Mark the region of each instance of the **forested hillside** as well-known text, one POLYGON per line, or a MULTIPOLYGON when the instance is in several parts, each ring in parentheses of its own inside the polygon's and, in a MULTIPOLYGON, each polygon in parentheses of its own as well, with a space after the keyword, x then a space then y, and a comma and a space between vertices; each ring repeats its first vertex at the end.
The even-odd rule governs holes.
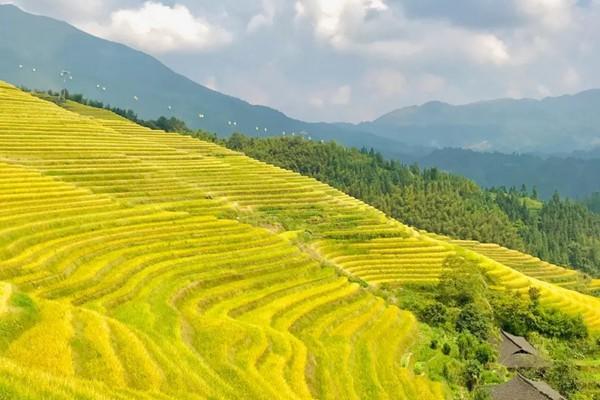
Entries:
POLYGON ((530 187, 536 187, 540 197, 544 199, 550 199, 555 191, 571 198, 582 198, 600 190, 600 180, 597 175, 600 170, 600 157, 597 152, 580 152, 567 155, 546 157, 530 154, 506 154, 494 152, 481 152, 470 150, 454 148, 436 150, 424 157, 418 158, 419 164, 430 167, 435 166, 459 175, 468 177, 484 187, 513 186, 521 186, 524 182, 530 187))
POLYGON ((458 238, 501 244, 507 247, 522 250, 554 263, 573 266, 596 276, 600 275, 600 216, 589 211, 583 206, 555 195, 547 203, 537 200, 535 190, 532 194, 523 188, 484 190, 468 179, 442 172, 435 168, 421 169, 417 165, 407 166, 395 161, 386 160, 380 154, 373 151, 348 149, 333 143, 314 142, 297 137, 256 139, 234 134, 225 144, 233 149, 242 151, 251 156, 316 178, 356 197, 384 211, 389 215, 422 229, 446 234, 458 238))

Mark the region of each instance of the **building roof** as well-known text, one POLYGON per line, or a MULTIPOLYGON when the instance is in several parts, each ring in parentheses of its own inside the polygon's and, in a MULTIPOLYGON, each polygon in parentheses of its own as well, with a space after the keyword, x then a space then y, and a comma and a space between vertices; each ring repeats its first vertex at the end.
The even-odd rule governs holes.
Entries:
POLYGON ((537 351, 524 337, 518 336, 513 335, 505 331, 502 331, 502 335, 520 349, 520 351, 529 354, 537 356, 538 355, 537 351))
POLYGON ((492 400, 566 400, 563 396, 544 382, 530 380, 518 373, 512 380, 504 384, 498 385, 491 390, 492 400))
POLYGON ((539 356, 537 350, 523 337, 512 335, 510 333, 503 331, 499 351, 499 362, 511 369, 526 368, 539 368, 545 366, 546 362, 539 356))

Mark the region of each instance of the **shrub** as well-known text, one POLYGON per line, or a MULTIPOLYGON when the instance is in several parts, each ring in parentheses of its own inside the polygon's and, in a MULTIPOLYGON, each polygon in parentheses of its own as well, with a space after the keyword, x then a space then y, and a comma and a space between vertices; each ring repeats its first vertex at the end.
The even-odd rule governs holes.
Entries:
POLYGON ((475 336, 468 332, 464 332, 458 335, 457 341, 459 356, 465 360, 474 358, 474 353, 479 343, 478 339, 475 336))
POLYGON ((475 352, 475 359, 479 361, 483 365, 493 362, 496 358, 496 354, 493 348, 487 343, 481 343, 477 348, 475 352))
POLYGON ((474 360, 471 360, 466 363, 464 371, 464 377, 465 385, 469 391, 473 391, 478 384, 480 380, 483 369, 480 363, 474 360))
POLYGON ((456 323, 456 330, 459 332, 463 332, 468 331, 481 340, 485 340, 488 338, 492 323, 488 314, 480 309, 476 304, 467 304, 459 313, 456 323))
POLYGON ((581 389, 581 384, 577 376, 577 369, 573 363, 568 361, 558 361, 547 371, 544 377, 554 388, 564 395, 569 396, 578 393, 581 389))
POLYGON ((448 343, 444 343, 444 345, 442 347, 442 353, 445 355, 449 355, 451 352, 451 347, 448 343))
POLYGON ((445 324, 448 320, 448 310, 444 305, 439 302, 434 302, 424 307, 418 314, 419 319, 423 322, 429 325, 434 326, 439 326, 445 324))
POLYGON ((450 256, 445 260, 444 265, 445 272, 441 275, 439 284, 437 289, 438 299, 441 303, 451 306, 463 306, 473 302, 484 295, 486 285, 478 266, 474 263, 458 256, 450 256))
POLYGON ((478 388, 474 393, 473 400, 492 400, 492 397, 489 390, 485 388, 478 388))

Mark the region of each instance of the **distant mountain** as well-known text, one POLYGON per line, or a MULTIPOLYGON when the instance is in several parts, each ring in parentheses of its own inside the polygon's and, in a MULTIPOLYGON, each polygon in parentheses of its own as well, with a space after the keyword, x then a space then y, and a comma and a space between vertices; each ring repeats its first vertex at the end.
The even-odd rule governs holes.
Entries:
POLYGON ((596 147, 589 150, 583 151, 576 151, 570 154, 571 157, 582 159, 600 159, 600 145, 596 147))
POLYGON ((296 132, 316 139, 335 140, 350 146, 366 146, 378 148, 390 156, 401 156, 413 150, 389 138, 381 138, 365 131, 324 123, 308 123, 293 119, 276 110, 267 107, 252 105, 242 100, 216 92, 172 71, 153 57, 120 44, 104 40, 85 33, 66 23, 45 17, 29 14, 12 5, 0 5, 0 79, 33 89, 48 89, 59 90, 65 87, 72 92, 116 106, 135 110, 141 118, 150 119, 165 115, 172 115, 185 120, 188 126, 212 131, 224 135, 237 131, 264 136, 296 132), (65 77, 59 76, 63 70, 69 72, 73 78, 65 77))
POLYGON ((574 198, 583 198, 600 191, 600 157, 593 157, 593 153, 585 153, 587 158, 573 156, 567 157, 544 157, 528 154, 515 154, 487 153, 461 149, 443 149, 435 151, 417 161, 423 166, 436 167, 468 177, 484 187, 499 186, 520 186, 525 183, 529 188, 536 187, 541 198, 548 199, 556 190, 562 195, 574 198))
POLYGON ((440 102, 433 102, 394 111, 372 122, 363 123, 358 127, 372 133, 413 145, 430 146, 440 148, 449 147, 508 152, 540 152, 545 153, 568 152, 588 149, 592 146, 600 146, 600 90, 590 90, 574 95, 568 95, 540 100, 524 99, 519 100, 507 99, 488 101, 456 106, 440 102))

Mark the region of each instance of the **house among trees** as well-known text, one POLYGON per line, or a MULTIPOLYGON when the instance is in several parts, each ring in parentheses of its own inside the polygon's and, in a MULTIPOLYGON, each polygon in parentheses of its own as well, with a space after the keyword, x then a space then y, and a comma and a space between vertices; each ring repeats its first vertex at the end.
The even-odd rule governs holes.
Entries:
POLYGON ((499 352, 499 362, 504 365, 509 369, 520 369, 541 368, 547 365, 547 364, 539 355, 536 349, 523 337, 512 335, 502 330, 502 334, 499 352))
POLYGON ((518 374, 510 381, 495 387, 491 390, 492 400, 567 400, 562 395, 543 382, 534 381, 526 378, 520 374, 518 374))

